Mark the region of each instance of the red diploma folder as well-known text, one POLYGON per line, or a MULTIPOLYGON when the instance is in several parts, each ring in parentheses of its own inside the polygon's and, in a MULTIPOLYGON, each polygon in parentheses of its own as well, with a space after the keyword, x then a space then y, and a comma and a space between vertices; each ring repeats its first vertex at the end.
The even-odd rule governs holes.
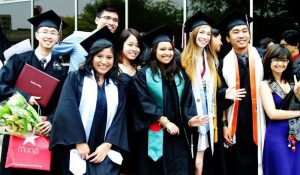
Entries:
POLYGON ((46 107, 54 91, 58 84, 59 80, 32 66, 28 64, 25 64, 16 82, 15 87, 31 95, 32 96, 38 96, 42 98, 37 102, 41 105, 41 106, 46 107))

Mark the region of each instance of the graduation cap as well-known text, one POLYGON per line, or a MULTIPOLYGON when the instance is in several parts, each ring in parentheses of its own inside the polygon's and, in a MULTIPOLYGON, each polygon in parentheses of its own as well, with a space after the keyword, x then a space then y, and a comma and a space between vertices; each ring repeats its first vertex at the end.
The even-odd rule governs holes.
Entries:
POLYGON ((217 27, 218 28, 223 31, 229 32, 233 27, 241 25, 249 25, 249 23, 253 21, 253 18, 250 17, 245 14, 240 12, 236 10, 234 10, 229 13, 222 19, 218 22, 217 27))
POLYGON ((187 20, 186 20, 184 28, 184 32, 187 33, 191 32, 193 29, 199 26, 204 25, 210 25, 210 26, 214 25, 214 21, 211 19, 201 11, 198 11, 197 13, 192 16, 187 20))
POLYGON ((143 35, 142 38, 143 40, 149 48, 151 48, 156 44, 160 42, 172 42, 171 37, 172 39, 172 34, 170 30, 169 29, 166 24, 163 25, 143 35))
POLYGON ((103 48, 112 47, 116 48, 118 45, 117 40, 113 34, 108 28, 106 25, 105 27, 104 27, 93 34, 84 40, 80 43, 83 48, 89 53, 91 49, 95 48, 96 47, 103 48))
POLYGON ((35 16, 27 20, 31 23, 31 24, 35 26, 37 29, 41 27, 48 27, 57 29, 59 31, 62 29, 60 28, 65 28, 67 26, 66 23, 64 23, 61 17, 56 14, 53 10, 49 10, 49 11, 43 13, 35 16))

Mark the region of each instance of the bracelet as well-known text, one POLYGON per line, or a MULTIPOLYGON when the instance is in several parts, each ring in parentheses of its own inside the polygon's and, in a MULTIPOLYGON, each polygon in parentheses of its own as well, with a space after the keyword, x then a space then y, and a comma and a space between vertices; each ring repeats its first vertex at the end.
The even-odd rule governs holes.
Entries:
POLYGON ((159 120, 159 124, 163 127, 165 128, 167 124, 167 123, 171 122, 166 118, 168 117, 162 116, 159 120))
POLYGON ((222 120, 222 127, 228 127, 228 120, 226 119, 227 120, 222 120))

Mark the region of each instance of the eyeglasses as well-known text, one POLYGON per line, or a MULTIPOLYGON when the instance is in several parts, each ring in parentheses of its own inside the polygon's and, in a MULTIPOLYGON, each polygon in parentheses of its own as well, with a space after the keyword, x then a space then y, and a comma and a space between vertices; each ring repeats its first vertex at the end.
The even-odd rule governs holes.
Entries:
POLYGON ((50 31, 38 31, 40 32, 36 32, 41 34, 44 35, 50 35, 52 37, 58 37, 59 35, 59 33, 58 32, 50 31))
POLYGON ((274 62, 280 62, 287 63, 290 61, 288 59, 278 58, 272 58, 271 61, 274 62))
POLYGON ((108 21, 111 20, 117 23, 119 22, 119 19, 117 18, 113 18, 110 16, 102 16, 98 18, 102 18, 108 21))

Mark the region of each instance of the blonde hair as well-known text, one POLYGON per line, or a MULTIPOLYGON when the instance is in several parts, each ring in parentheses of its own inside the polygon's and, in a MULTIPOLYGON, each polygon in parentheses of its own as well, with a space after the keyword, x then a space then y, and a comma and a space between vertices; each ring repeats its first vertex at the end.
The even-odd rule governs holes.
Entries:
MULTIPOLYGON (((187 45, 184 49, 181 55, 181 62, 182 66, 185 70, 191 81, 194 82, 195 80, 195 76, 196 72, 195 67, 195 58, 198 48, 198 46, 196 42, 196 38, 199 30, 201 26, 198 26, 190 32, 189 39, 187 45)), ((216 77, 218 87, 220 87, 221 83, 217 70, 219 63, 216 52, 213 48, 212 45, 212 40, 210 37, 210 41, 209 44, 203 49, 206 51, 207 55, 207 59, 210 71, 213 76, 216 77)))

